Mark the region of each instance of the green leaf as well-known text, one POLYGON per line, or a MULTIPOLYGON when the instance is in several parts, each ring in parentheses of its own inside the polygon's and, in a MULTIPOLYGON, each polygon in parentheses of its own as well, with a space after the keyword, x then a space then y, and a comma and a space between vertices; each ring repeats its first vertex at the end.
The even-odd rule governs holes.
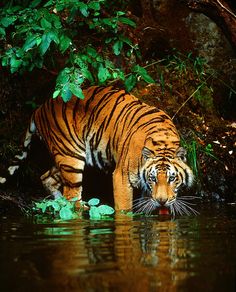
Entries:
POLYGON ((42 0, 35 0, 30 3, 30 7, 34 8, 40 4, 42 0))
POLYGON ((24 45, 23 46, 23 50, 26 52, 31 49, 37 44, 37 40, 39 39, 39 36, 35 34, 33 34, 28 37, 27 38, 24 45))
POLYGON ((60 209, 60 205, 55 201, 52 202, 52 207, 53 207, 55 211, 59 211, 60 209))
POLYGON ((121 11, 117 11, 117 16, 125 15, 125 12, 121 11))
POLYGON ((10 16, 6 17, 3 17, 0 21, 1 24, 6 28, 15 22, 16 18, 15 16, 10 16))
POLYGON ((132 47, 132 41, 128 38, 122 35, 121 37, 120 35, 120 40, 127 44, 131 47, 132 47))
POLYGON ((81 72, 84 78, 84 79, 88 79, 90 82, 94 82, 94 79, 92 73, 86 68, 81 68, 81 72))
POLYGON ((89 211, 90 220, 91 219, 96 219, 94 220, 98 219, 101 219, 101 215, 97 207, 93 206, 92 205, 89 211))
POLYGON ((67 36, 63 34, 63 35, 60 36, 59 43, 59 48, 62 53, 64 53, 69 47, 72 42, 72 40, 67 36))
POLYGON ((101 205, 97 207, 99 208, 98 209, 101 215, 110 215, 114 214, 115 210, 111 207, 107 205, 101 205))
POLYGON ((123 23, 133 27, 135 28, 136 27, 136 23, 130 19, 126 17, 119 17, 118 20, 123 23))
POLYGON ((70 75, 71 73, 71 69, 67 67, 65 68, 61 71, 60 72, 57 78, 57 81, 56 81, 58 85, 63 85, 69 81, 70 75))
POLYGON ((11 69, 10 68, 11 73, 13 73, 17 71, 18 71, 18 70, 22 63, 22 60, 19 60, 14 57, 16 56, 14 56, 10 59, 10 63, 11 69))
POLYGON ((64 220, 69 220, 74 218, 73 213, 71 209, 65 206, 64 208, 63 206, 59 212, 60 218, 64 220))
POLYGON ((88 5, 89 8, 95 10, 96 11, 100 10, 100 3, 96 1, 91 1, 93 2, 89 2, 88 5))
POLYGON ((123 47, 123 41, 119 40, 115 42, 113 46, 113 51, 115 55, 120 55, 121 51, 123 47))
POLYGON ((155 83, 155 82, 152 78, 147 72, 146 69, 138 65, 135 65, 133 69, 134 72, 138 73, 138 75, 142 77, 147 83, 155 83))
POLYGON ((101 201, 97 198, 93 198, 89 200, 88 203, 89 206, 95 206, 99 204, 100 202, 101 201))
POLYGON ((51 29, 52 28, 52 24, 44 18, 42 18, 40 22, 40 23, 42 27, 42 28, 47 29, 51 29))
POLYGON ((42 213, 45 213, 47 206, 45 202, 44 201, 42 202, 37 202, 35 203, 36 207, 36 208, 41 209, 42 213))
POLYGON ((125 87, 128 92, 132 90, 135 85, 137 81, 137 76, 132 74, 132 75, 129 76, 125 81, 125 87))
POLYGON ((61 96, 64 102, 66 102, 70 100, 72 96, 72 93, 70 89, 69 90, 69 85, 67 84, 63 86, 63 88, 61 92, 61 96))
POLYGON ((77 5, 80 11, 83 16, 88 17, 89 13, 88 9, 88 5, 82 2, 78 2, 77 5))
POLYGON ((58 97, 61 91, 59 90, 55 90, 53 94, 53 98, 54 98, 58 97))
POLYGON ((82 89, 77 85, 73 83, 70 83, 69 86, 69 88, 73 94, 81 99, 84 99, 84 95, 82 89))
POLYGON ((7 57, 2 57, 2 66, 8 66, 9 64, 9 58, 7 57))
POLYGON ((97 52, 93 47, 89 46, 88 46, 86 50, 88 55, 90 55, 92 57, 96 58, 97 54, 98 56, 97 52))
POLYGON ((140 76, 144 79, 145 82, 150 83, 155 83, 154 79, 147 73, 148 74, 144 74, 140 76))
POLYGON ((100 65, 98 71, 98 79, 100 83, 104 83, 110 76, 109 70, 105 67, 102 65, 100 65))
POLYGON ((4 28, 0 27, 0 35, 1 37, 0 38, 5 38, 6 34, 6 32, 4 28))
POLYGON ((50 45, 52 40, 51 35, 51 33, 46 33, 44 34, 43 34, 41 43, 39 47, 39 52, 40 50, 41 55, 44 55, 48 49, 50 45))

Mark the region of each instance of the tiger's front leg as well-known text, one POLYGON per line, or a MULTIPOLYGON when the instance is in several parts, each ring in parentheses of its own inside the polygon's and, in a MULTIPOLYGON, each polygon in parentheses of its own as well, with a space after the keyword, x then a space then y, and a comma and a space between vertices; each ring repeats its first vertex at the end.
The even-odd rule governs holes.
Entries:
POLYGON ((128 174, 124 174, 120 169, 116 169, 113 173, 113 190, 114 198, 115 210, 119 211, 123 210, 128 211, 132 210, 133 198, 133 190, 132 186, 131 186, 128 178, 128 174))
POLYGON ((70 200, 74 198, 78 198, 78 201, 82 201, 82 189, 83 173, 85 164, 85 160, 86 159, 82 160, 72 157, 57 157, 56 161, 61 174, 62 181, 63 187, 63 195, 66 199, 70 200))

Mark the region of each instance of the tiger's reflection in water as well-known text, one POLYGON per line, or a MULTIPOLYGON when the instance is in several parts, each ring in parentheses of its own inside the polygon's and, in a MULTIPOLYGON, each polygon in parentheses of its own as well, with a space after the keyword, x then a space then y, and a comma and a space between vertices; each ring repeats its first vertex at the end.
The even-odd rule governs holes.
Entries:
POLYGON ((142 218, 135 220, 123 215, 119 215, 112 221, 82 221, 66 224, 45 227, 44 232, 48 235, 47 244, 47 248, 36 248, 24 257, 27 261, 27 266, 24 267, 36 286, 44 282, 44 286, 52 288, 58 291, 127 291, 130 289, 133 291, 156 291, 160 288, 163 291, 175 291, 180 283, 188 277, 186 267, 189 254, 188 249, 189 243, 180 237, 179 225, 177 221, 158 221, 157 218, 142 218), (37 254, 40 260, 36 260, 37 254))

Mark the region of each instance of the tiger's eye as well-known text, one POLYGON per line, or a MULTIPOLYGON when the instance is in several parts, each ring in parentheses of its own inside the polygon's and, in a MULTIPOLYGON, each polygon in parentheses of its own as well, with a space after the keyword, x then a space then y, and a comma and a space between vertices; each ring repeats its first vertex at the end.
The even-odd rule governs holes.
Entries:
POLYGON ((155 175, 151 175, 149 178, 152 182, 156 182, 157 180, 157 179, 155 175))
POLYGON ((170 176, 169 178, 169 182, 173 182, 175 180, 175 176, 170 176))

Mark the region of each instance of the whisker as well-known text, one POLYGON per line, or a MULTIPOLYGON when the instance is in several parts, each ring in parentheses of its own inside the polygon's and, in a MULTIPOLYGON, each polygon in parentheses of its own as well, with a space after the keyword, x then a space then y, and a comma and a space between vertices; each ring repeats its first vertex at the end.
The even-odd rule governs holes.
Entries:
POLYGON ((200 213, 194 209, 189 205, 195 205, 193 204, 180 199, 179 197, 174 203, 174 204, 177 208, 178 210, 180 215, 187 214, 185 215, 189 215, 193 214, 196 215, 200 213))
POLYGON ((143 203, 146 203, 148 200, 148 198, 140 198, 135 200, 134 199, 133 206, 137 206, 143 203))
POLYGON ((153 208, 153 205, 151 200, 147 201, 146 205, 143 206, 143 211, 146 212, 144 213, 148 215, 152 212, 153 208))
POLYGON ((179 197, 178 198, 178 199, 187 200, 200 199, 202 199, 198 196, 181 196, 179 197))
POLYGON ((176 212, 175 209, 174 204, 171 204, 170 207, 170 211, 174 218, 176 216, 176 212))
POLYGON ((148 197, 143 197, 145 198, 141 198, 134 200, 133 209, 135 214, 136 213, 142 213, 142 212, 146 214, 146 215, 150 215, 155 208, 157 207, 157 203, 152 198, 148 197))
POLYGON ((195 205, 195 204, 183 201, 181 201, 181 204, 192 211, 194 214, 199 214, 199 212, 198 212, 189 205, 195 205))
POLYGON ((141 198, 143 199, 139 199, 139 201, 138 201, 134 204, 133 205, 133 210, 137 209, 136 210, 136 212, 142 210, 145 205, 146 205, 148 201, 149 200, 145 199, 141 198))

